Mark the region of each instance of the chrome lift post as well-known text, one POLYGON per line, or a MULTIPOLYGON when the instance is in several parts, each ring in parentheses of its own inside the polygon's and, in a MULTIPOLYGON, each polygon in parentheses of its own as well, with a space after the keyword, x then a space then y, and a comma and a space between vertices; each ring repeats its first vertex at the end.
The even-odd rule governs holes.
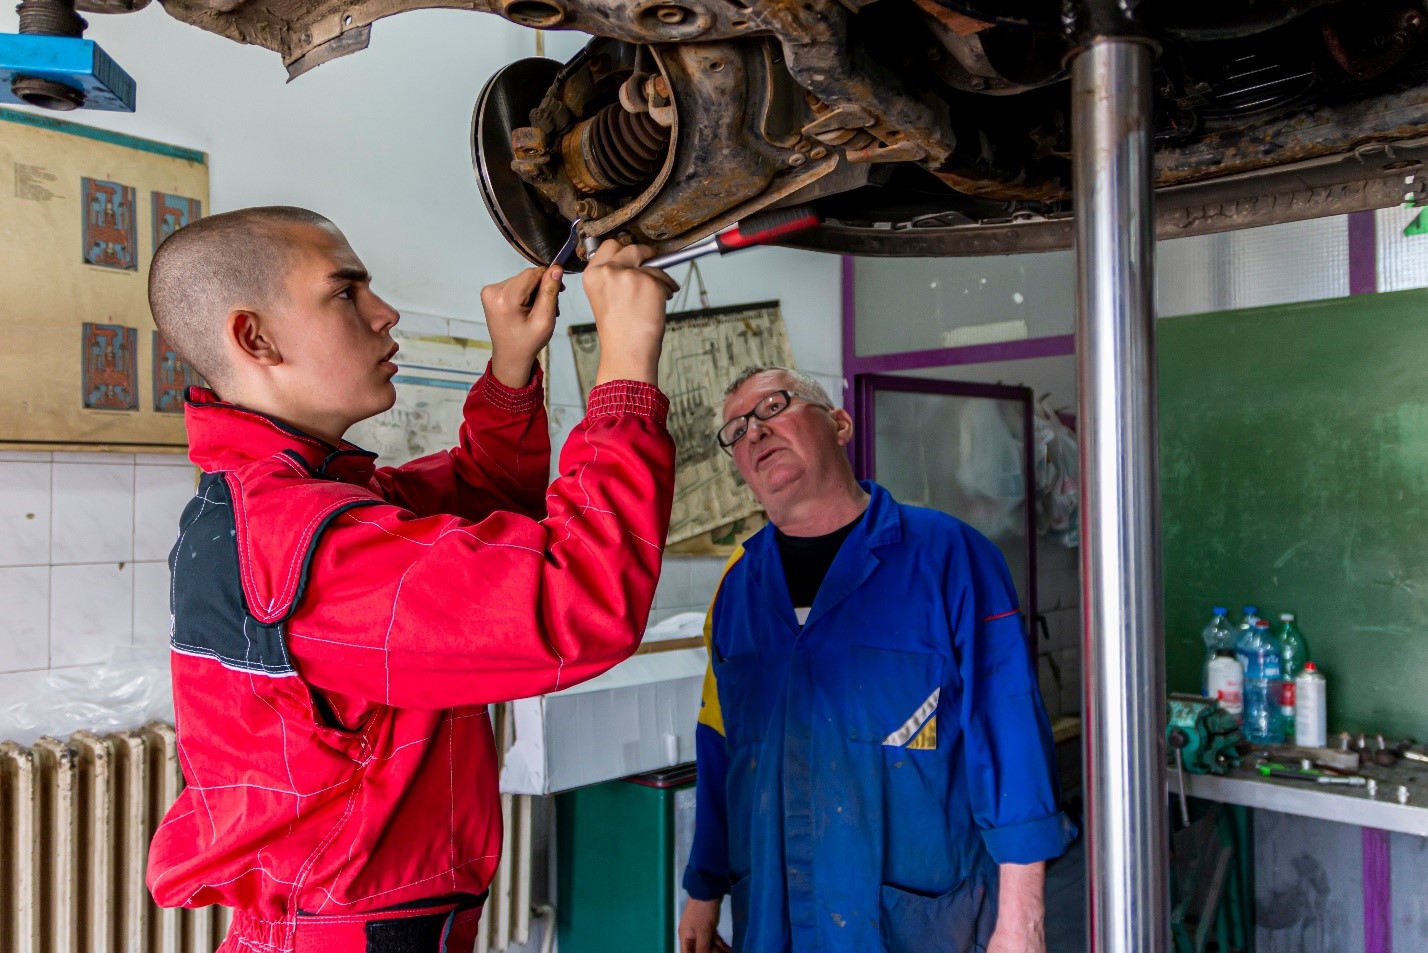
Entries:
POLYGON ((1081 444, 1084 739, 1087 817, 1088 932, 1093 953, 1165 953, 1169 948, 1168 831, 1165 776, 1164 689, 1154 333, 1154 224, 1152 187, 1151 98, 1153 48, 1123 19, 1135 0, 1084 0, 1079 49, 1072 59, 1073 145, 1077 306, 1076 352, 1081 444))

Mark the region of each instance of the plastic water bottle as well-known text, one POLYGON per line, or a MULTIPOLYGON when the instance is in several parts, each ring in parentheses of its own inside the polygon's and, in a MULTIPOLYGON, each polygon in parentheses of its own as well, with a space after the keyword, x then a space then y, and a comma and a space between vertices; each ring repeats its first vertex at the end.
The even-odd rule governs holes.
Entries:
POLYGON ((1223 607, 1214 607, 1212 620, 1202 629, 1202 636, 1206 649, 1204 668, 1202 675, 1202 694, 1210 698, 1216 697, 1210 689, 1209 667, 1218 652, 1222 649, 1234 653, 1236 638, 1235 631, 1227 617, 1227 610, 1223 607))
POLYGON ((1321 747, 1327 743, 1326 718, 1326 680, 1312 661, 1308 661, 1296 680, 1296 743, 1302 746, 1321 747))
POLYGON ((1252 640, 1256 624, 1261 618, 1257 615, 1258 609, 1255 605, 1244 605, 1242 609, 1242 620, 1235 628, 1235 639, 1234 650, 1240 660, 1244 673, 1248 678, 1249 670, 1249 662, 1240 648, 1241 644, 1252 640))
POLYGON ((1242 619, 1237 629, 1237 638, 1242 638, 1254 629, 1256 624, 1261 619, 1258 615, 1258 607, 1253 605, 1246 605, 1242 607, 1242 619))
POLYGON ((1258 619, 1239 641, 1237 651, 1244 668, 1244 706, 1242 726, 1244 735, 1251 743, 1265 745, 1283 743, 1284 736, 1279 704, 1282 697, 1281 662, 1278 644, 1266 620, 1258 619))
POLYGON ((1280 614, 1281 627, 1277 633, 1281 662, 1282 692, 1280 707, 1284 733, 1287 740, 1294 741, 1296 734, 1296 680, 1309 658, 1306 640, 1296 624, 1296 616, 1291 613, 1280 614))

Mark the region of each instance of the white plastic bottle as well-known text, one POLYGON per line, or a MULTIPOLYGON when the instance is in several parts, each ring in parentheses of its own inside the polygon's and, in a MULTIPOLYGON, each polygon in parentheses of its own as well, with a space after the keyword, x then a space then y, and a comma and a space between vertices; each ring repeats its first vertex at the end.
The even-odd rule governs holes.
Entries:
POLYGON ((1306 747, 1324 747, 1327 742, 1326 703, 1326 680, 1312 661, 1307 663, 1295 680, 1295 744, 1306 747))
POLYGON ((1213 617, 1202 631, 1202 639, 1205 645, 1205 658, 1202 670, 1202 694, 1213 699, 1215 695, 1209 690, 1208 667, 1219 650, 1228 649, 1233 652, 1236 642, 1236 631, 1229 621, 1227 609, 1218 606, 1213 608, 1213 617))
POLYGON ((1222 649, 1217 651, 1207 666, 1206 673, 1207 687, 1206 696, 1217 701, 1222 708, 1239 719, 1243 713, 1244 670, 1241 662, 1232 650, 1222 649))

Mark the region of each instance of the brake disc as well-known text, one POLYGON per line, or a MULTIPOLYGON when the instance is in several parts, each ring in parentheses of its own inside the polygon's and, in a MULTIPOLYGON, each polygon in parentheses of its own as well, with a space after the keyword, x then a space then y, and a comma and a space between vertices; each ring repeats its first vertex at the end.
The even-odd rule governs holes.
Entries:
MULTIPOLYGON (((569 235, 572 223, 555 210, 548 210, 539 195, 517 175, 512 166, 514 155, 511 138, 513 129, 530 125, 530 112, 538 106, 563 66, 554 59, 531 57, 511 63, 492 76, 477 99, 472 122, 472 160, 483 201, 501 233, 515 250, 535 265, 549 265, 569 235)), ((580 272, 586 263, 576 254, 564 265, 566 271, 580 272)))

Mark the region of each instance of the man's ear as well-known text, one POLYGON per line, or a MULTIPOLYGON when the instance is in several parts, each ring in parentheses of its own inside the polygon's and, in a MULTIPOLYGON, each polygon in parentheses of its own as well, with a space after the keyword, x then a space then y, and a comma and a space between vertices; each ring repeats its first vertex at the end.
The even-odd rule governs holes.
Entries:
POLYGON ((854 434, 854 422, 847 411, 840 408, 832 411, 831 415, 835 423, 835 436, 839 447, 846 446, 852 441, 854 434))
POLYGON ((255 364, 261 366, 275 366, 282 363, 282 357, 276 341, 260 315, 252 311, 239 309, 230 312, 226 321, 226 336, 238 362, 255 364))

